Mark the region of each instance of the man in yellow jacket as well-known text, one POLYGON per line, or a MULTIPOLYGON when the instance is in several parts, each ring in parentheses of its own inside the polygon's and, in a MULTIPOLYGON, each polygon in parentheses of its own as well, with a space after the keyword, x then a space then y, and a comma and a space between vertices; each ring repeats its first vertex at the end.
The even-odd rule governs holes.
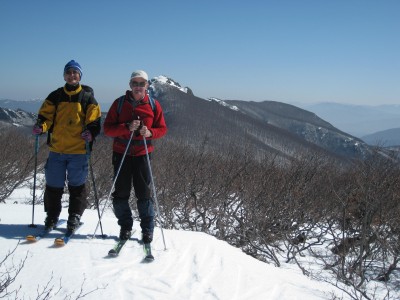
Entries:
POLYGON ((45 222, 46 227, 55 227, 62 209, 61 202, 66 180, 70 196, 69 201, 67 229, 73 232, 79 224, 82 215, 87 206, 87 195, 85 185, 88 173, 88 160, 87 155, 94 139, 99 133, 101 129, 101 111, 91 88, 80 84, 82 76, 82 68, 76 61, 72 60, 65 65, 63 74, 66 85, 50 93, 42 105, 38 113, 38 120, 32 131, 35 136, 47 132, 48 136, 49 154, 45 167, 46 186, 44 196, 44 204, 47 215, 45 222))

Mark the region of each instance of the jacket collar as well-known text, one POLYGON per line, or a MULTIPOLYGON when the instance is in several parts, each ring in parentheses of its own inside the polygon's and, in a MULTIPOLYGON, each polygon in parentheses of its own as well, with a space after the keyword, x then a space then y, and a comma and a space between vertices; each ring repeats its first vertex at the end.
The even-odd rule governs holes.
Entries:
POLYGON ((63 87, 64 91, 67 95, 72 96, 77 94, 82 91, 82 86, 79 84, 77 88, 74 90, 69 91, 66 86, 66 85, 63 87))

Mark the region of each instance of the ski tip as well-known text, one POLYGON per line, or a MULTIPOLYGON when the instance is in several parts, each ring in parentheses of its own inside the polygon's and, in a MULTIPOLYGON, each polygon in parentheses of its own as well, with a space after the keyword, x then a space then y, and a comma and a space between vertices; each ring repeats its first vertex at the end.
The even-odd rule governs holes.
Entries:
POLYGON ((118 255, 118 253, 113 249, 112 249, 108 252, 108 256, 111 257, 117 257, 118 255))
POLYGON ((153 255, 147 255, 143 260, 144 263, 149 263, 153 262, 155 258, 154 257, 153 255))
POLYGON ((54 242, 55 245, 58 246, 64 246, 65 244, 65 243, 64 239, 60 238, 56 238, 54 242))
POLYGON ((26 241, 31 242, 36 242, 37 241, 36 236, 32 235, 29 235, 25 237, 26 241))
POLYGON ((146 256, 145 259, 151 261, 153 261, 155 259, 153 255, 149 254, 151 255, 146 256))

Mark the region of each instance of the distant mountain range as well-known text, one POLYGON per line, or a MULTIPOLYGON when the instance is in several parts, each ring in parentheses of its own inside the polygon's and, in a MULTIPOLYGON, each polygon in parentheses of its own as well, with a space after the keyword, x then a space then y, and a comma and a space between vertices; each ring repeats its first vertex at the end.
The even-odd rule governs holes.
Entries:
POLYGON ((35 115, 38 111, 43 101, 39 99, 23 101, 19 101, 8 99, 1 99, 0 102, 0 107, 15 110, 22 110, 26 112, 35 113, 35 115))
MULTIPOLYGON (((326 155, 334 159, 345 160, 350 158, 364 156, 371 151, 370 147, 362 140, 337 128, 316 113, 292 105, 274 101, 257 102, 234 100, 223 100, 214 98, 204 99, 195 96, 189 87, 181 87, 176 81, 163 76, 151 79, 151 92, 162 104, 169 130, 167 138, 182 142, 197 148, 205 144, 216 151, 228 151, 232 149, 260 157, 271 154, 283 160, 290 159, 305 153, 314 153, 318 155, 326 155)), ((0 100, 0 122, 28 127, 32 126, 36 118, 36 114, 42 102, 38 100, 26 101, 0 100)), ((101 104, 103 108, 110 107, 110 103, 106 104, 101 104)))
POLYGON ((368 135, 362 137, 363 140, 367 143, 371 145, 377 145, 385 147, 400 146, 400 128, 394 128, 390 129, 381 131, 368 135))
MULTIPOLYGON (((380 138, 379 132, 400 127, 400 105, 382 105, 376 106, 343 104, 335 103, 320 103, 316 104, 296 104, 297 106, 313 112, 323 119, 329 122, 336 127, 342 130, 360 138, 373 134, 377 134, 374 136, 380 138)), ((388 138, 387 134, 384 132, 381 138, 388 138)), ((368 142, 372 141, 367 138, 368 142)))

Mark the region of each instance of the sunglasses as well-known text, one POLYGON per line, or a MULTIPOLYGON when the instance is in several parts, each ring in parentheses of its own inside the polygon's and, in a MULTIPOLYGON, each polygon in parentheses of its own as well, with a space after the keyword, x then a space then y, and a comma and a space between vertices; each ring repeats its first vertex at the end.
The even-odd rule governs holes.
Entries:
POLYGON ((69 75, 76 74, 74 75, 79 75, 80 74, 78 70, 70 69, 66 71, 65 74, 69 75))
POLYGON ((134 87, 145 87, 145 86, 147 82, 143 82, 131 81, 131 86, 134 87))

